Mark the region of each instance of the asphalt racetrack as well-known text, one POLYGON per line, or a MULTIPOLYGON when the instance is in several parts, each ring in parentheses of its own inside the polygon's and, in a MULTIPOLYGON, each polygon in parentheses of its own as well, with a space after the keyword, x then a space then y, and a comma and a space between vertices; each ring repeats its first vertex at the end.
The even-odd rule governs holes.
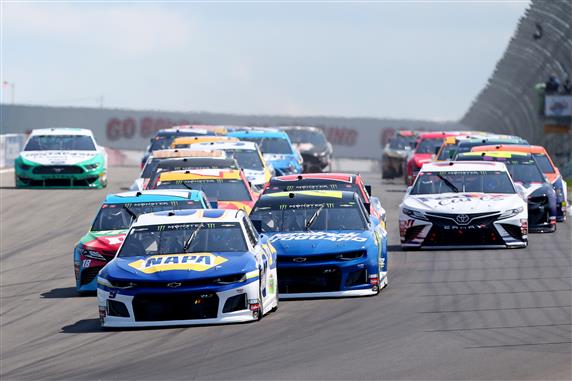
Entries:
POLYGON ((352 380, 357 379, 472 379, 570 379, 572 375, 572 239, 571 222, 559 225, 556 234, 531 235, 529 248, 519 250, 432 251, 404 252, 399 250, 397 211, 405 186, 398 181, 382 185, 379 174, 365 175, 388 211, 388 227, 390 238, 390 285, 377 297, 281 302, 279 310, 257 323, 183 328, 102 331, 99 327, 96 297, 76 297, 73 275, 72 249, 77 240, 87 231, 105 194, 124 190, 139 173, 136 167, 111 167, 110 188, 101 190, 13 190, 13 172, 1 174, 1 379, 147 380, 322 379, 352 380))

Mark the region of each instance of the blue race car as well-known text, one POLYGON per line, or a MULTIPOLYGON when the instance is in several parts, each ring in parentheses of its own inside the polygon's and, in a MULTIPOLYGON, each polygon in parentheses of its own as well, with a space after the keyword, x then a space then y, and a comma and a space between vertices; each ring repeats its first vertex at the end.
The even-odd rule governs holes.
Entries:
POLYGON ((296 191, 265 194, 257 201, 250 216, 257 230, 268 236, 277 252, 278 266, 278 283, 280 298, 299 298, 361 296, 378 294, 381 288, 387 285, 387 237, 385 231, 377 224, 372 223, 367 208, 356 193, 347 191, 296 191))
POLYGON ((133 224, 116 257, 101 270, 98 277, 98 299, 100 319, 103 327, 130 327, 184 325, 243 322, 260 320, 265 314, 276 310, 278 305, 275 251, 267 238, 257 234, 244 210, 182 210, 171 212, 161 212, 142 215, 133 224))
POLYGON ((210 204, 203 191, 193 190, 150 190, 152 191, 128 192, 108 195, 101 207, 88 233, 83 236, 74 248, 74 268, 76 284, 76 288, 79 293, 96 292, 96 276, 104 266, 115 257, 116 252, 122 243, 131 224, 140 214, 167 210, 190 209, 210 209, 210 204))
POLYGON ((226 136, 239 138, 240 140, 251 141, 257 143, 262 153, 265 160, 275 171, 276 175, 281 176, 285 175, 302 173, 302 167, 303 161, 301 156, 294 148, 286 132, 273 129, 257 129, 254 128, 231 131, 226 136))

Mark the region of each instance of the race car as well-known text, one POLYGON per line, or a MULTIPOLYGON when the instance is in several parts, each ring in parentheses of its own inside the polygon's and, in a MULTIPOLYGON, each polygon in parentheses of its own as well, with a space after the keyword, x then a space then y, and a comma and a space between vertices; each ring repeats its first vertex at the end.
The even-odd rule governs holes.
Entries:
POLYGON ((416 144, 416 148, 409 156, 406 162, 404 172, 405 181, 408 186, 413 184, 417 174, 424 164, 430 162, 435 156, 437 151, 441 146, 445 139, 450 136, 455 136, 460 134, 460 132, 427 132, 419 135, 416 144))
POLYGON ((249 141, 257 143, 268 165, 274 169, 276 174, 280 176, 284 175, 301 173, 303 161, 302 156, 294 148, 288 136, 285 132, 274 129, 248 129, 240 130, 230 131, 227 136, 236 137, 243 141, 249 141))
POLYGON ((174 139, 169 148, 175 149, 190 148, 192 145, 200 143, 230 142, 237 142, 240 140, 237 138, 225 136, 195 136, 193 137, 179 137, 174 139))
POLYGON ((567 184, 563 179, 558 168, 554 164, 550 156, 544 147, 532 145, 500 145, 490 146, 480 146, 471 148, 471 152, 494 151, 525 152, 532 154, 540 169, 552 185, 556 193, 557 211, 557 215, 556 216, 557 222, 566 222, 568 201, 567 196, 567 184))
POLYGON ((202 151, 217 150, 224 152, 227 156, 235 159, 238 163, 239 167, 243 169, 247 179, 257 191, 261 190, 270 179, 272 175, 272 169, 266 163, 256 143, 245 141, 238 141, 236 142, 219 142, 194 144, 190 146, 190 150, 198 150, 202 151))
POLYGON ((265 314, 278 309, 276 252, 266 237, 258 235, 244 211, 212 210, 182 210, 141 215, 130 229, 116 257, 101 270, 97 279, 97 293, 100 320, 103 327, 146 327, 233 323, 260 320, 265 314))
POLYGON ((333 173, 322 174, 317 173, 313 174, 307 174, 273 177, 263 190, 263 194, 291 191, 316 190, 330 190, 349 191, 356 192, 364 204, 368 205, 375 223, 379 222, 385 229, 386 213, 378 197, 371 196, 371 186, 365 185, 361 175, 357 174, 333 173))
POLYGON ((374 295, 387 285, 387 237, 385 231, 377 224, 372 223, 367 209, 357 194, 349 191, 298 191, 264 194, 257 202, 251 214, 251 218, 258 231, 268 236, 277 251, 278 263, 278 286, 281 299, 356 296, 374 295))
POLYGON ((175 127, 159 130, 154 137, 150 139, 150 143, 147 147, 141 162, 141 168, 143 168, 152 152, 162 150, 169 149, 173 140, 179 137, 185 137, 212 136, 216 135, 216 132, 200 128, 191 128, 191 126, 173 126, 175 127))
POLYGON ((491 152, 470 152, 459 154, 456 161, 497 161, 505 164, 511 176, 513 181, 521 186, 521 193, 525 201, 528 201, 528 226, 529 232, 548 233, 556 231, 556 215, 557 211, 556 198, 556 193, 554 189, 544 176, 531 154, 520 152, 493 151, 491 152))
POLYGON ((396 132, 394 136, 389 140, 383 149, 382 156, 382 179, 389 179, 402 176, 404 163, 409 154, 415 147, 415 142, 418 135, 415 131, 402 130, 396 132))
MULTIPOLYGON (((225 153, 221 151, 212 151, 208 152, 204 151, 192 151, 189 149, 167 149, 163 150, 153 151, 151 155, 147 159, 138 178, 135 179, 129 190, 135 191, 140 190, 147 189, 149 181, 154 174, 156 174, 159 163, 167 159, 182 158, 193 158, 197 157, 200 158, 225 159, 226 157, 225 153)), ((219 168, 216 165, 215 168, 219 168)))
POLYGON ((285 126, 278 128, 287 133, 295 149, 299 151, 303 160, 303 172, 308 173, 323 172, 329 167, 331 167, 331 157, 333 153, 333 147, 327 140, 323 131, 317 127, 301 126, 285 126))
POLYGON ((413 186, 409 188, 400 207, 399 226, 400 230, 401 246, 406 249, 411 249, 500 248, 517 248, 526 247, 528 243, 528 215, 526 202, 520 196, 504 164, 499 162, 470 162, 427 163, 423 166, 413 186))
POLYGON ((476 137, 471 139, 467 139, 459 142, 455 155, 452 160, 456 160, 457 155, 464 153, 469 152, 475 147, 489 145, 497 145, 501 144, 506 145, 528 145, 529 143, 524 139, 517 136, 509 135, 489 135, 481 137, 476 137))
POLYGON ((216 201, 219 209, 242 209, 249 213, 258 197, 249 184, 243 171, 239 170, 223 169, 203 169, 201 170, 192 170, 167 172, 161 173, 155 189, 185 189, 202 190, 211 201, 216 201))
POLYGON ((15 160, 15 187, 20 188, 104 188, 107 184, 107 155, 104 148, 97 145, 91 130, 76 128, 50 128, 46 129, 36 129, 32 131, 22 151, 15 160))
POLYGON ((191 209, 210 209, 210 204, 203 192, 197 191, 182 190, 178 191, 155 191, 127 192, 108 195, 102 205, 88 233, 83 236, 75 246, 73 255, 76 289, 79 293, 96 292, 96 277, 98 273, 108 262, 112 260, 124 239, 131 224, 140 214, 166 210, 191 209))

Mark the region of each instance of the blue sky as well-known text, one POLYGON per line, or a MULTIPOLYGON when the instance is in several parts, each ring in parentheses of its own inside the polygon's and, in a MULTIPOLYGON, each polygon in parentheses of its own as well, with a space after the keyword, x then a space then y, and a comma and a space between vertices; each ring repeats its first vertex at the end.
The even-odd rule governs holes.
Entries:
MULTIPOLYGON (((416 2, 353 3, 73 3, 2 3, 2 80, 16 84, 16 103, 56 105, 97 106, 99 96, 104 95, 104 107, 260 114, 355 116, 454 120, 461 117, 493 71, 529 2, 416 2)), ((9 89, 3 86, 3 101, 9 101, 9 89)))

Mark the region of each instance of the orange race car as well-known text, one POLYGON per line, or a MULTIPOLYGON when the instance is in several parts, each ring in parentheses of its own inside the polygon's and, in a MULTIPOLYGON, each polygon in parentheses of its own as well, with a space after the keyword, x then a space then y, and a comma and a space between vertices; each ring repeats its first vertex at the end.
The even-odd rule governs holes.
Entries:
POLYGON ((567 213, 567 186, 565 181, 563 180, 559 170, 555 165, 545 148, 541 146, 527 145, 501 145, 493 145, 473 147, 470 151, 474 152, 495 151, 518 152, 523 152, 532 154, 540 169, 555 189, 557 200, 557 221, 562 222, 566 221, 567 213))

